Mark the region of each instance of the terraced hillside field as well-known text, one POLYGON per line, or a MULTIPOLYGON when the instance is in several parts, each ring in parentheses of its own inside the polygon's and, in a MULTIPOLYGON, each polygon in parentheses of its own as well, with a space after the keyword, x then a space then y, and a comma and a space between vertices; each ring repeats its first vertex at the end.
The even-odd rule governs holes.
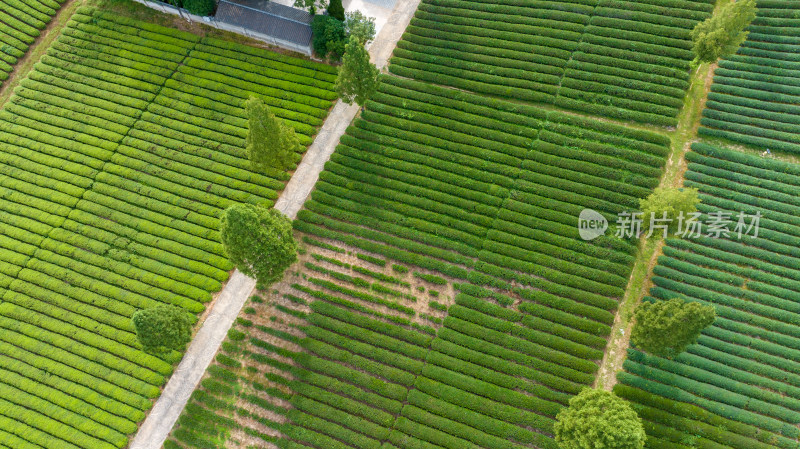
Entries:
MULTIPOLYGON (((233 407, 207 396, 229 395, 229 390, 199 392, 199 405, 189 411, 172 447, 207 447, 216 429, 192 439, 193 419, 209 419, 207 409, 235 414, 237 424, 254 429, 279 447, 350 447, 443 448, 553 448, 552 420, 571 395, 593 382, 619 299, 629 277, 635 245, 606 236, 588 243, 578 238, 575 220, 582 208, 594 208, 609 217, 632 207, 658 183, 669 141, 661 136, 389 76, 343 138, 295 225, 313 249, 275 292, 264 293, 275 309, 258 317, 276 320, 250 336, 270 342, 267 346, 250 340, 245 352, 226 351, 228 367, 249 373, 267 388, 256 394, 261 421, 243 424, 237 407, 254 411, 245 397, 233 394, 233 407)), ((250 442, 237 430, 226 447, 246 447, 250 442)), ((252 387, 227 373, 213 373, 252 393, 252 387)))
POLYGON ((7 78, 17 61, 25 55, 29 48, 59 9, 64 0, 1 0, 0 5, 0 87, 7 78))
POLYGON ((758 2, 757 16, 749 29, 749 37, 735 55, 721 61, 715 75, 706 108, 703 112, 702 127, 699 132, 703 135, 726 138, 734 141, 767 149, 780 150, 796 153, 800 152, 800 62, 798 55, 800 51, 800 4, 793 2, 763 0, 758 2))
POLYGON ((634 402, 641 417, 647 421, 648 448, 690 448, 737 449, 798 448, 800 416, 800 310, 797 299, 800 291, 800 261, 797 250, 800 236, 800 222, 797 218, 797 190, 800 185, 800 166, 696 143, 687 157, 689 164, 685 185, 700 189, 701 212, 707 213, 719 210, 762 214, 758 238, 732 236, 728 238, 670 239, 655 268, 650 302, 681 296, 715 306, 718 317, 713 326, 703 331, 698 343, 672 361, 648 355, 632 349, 615 389, 618 394, 634 402))
POLYGON ((620 1, 614 0, 579 0, 568 2, 536 1, 532 2, 473 0, 424 0, 395 51, 390 70, 398 75, 484 94, 538 103, 549 103, 591 114, 674 127, 688 84, 688 67, 692 58, 689 32, 699 22, 710 16, 713 6, 712 1, 674 0, 620 1))
POLYGON ((177 352, 161 360, 143 352, 134 335, 129 317, 138 309, 162 303, 175 304, 197 314, 227 279, 231 267, 219 245, 218 218, 223 208, 239 202, 271 204, 289 176, 284 173, 252 173, 243 149, 246 131, 243 104, 250 94, 261 97, 295 128, 307 145, 331 106, 334 68, 219 40, 206 38, 82 8, 0 113, 0 316, 0 442, 11 448, 99 449, 124 447, 172 369, 177 352))

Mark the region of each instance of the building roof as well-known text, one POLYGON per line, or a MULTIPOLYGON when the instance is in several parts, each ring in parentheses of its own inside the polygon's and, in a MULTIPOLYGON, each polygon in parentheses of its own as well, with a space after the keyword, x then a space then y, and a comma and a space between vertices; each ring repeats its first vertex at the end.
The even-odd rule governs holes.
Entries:
POLYGON ((220 0, 215 16, 216 20, 279 39, 304 46, 310 45, 312 34, 310 24, 313 17, 308 12, 266 0, 220 0))

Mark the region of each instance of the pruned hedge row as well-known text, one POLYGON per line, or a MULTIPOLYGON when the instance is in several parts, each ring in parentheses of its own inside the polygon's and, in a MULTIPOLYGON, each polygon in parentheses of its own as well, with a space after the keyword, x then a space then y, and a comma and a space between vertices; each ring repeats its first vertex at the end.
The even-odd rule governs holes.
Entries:
POLYGON ((712 89, 701 123, 700 133, 714 137, 720 137, 740 143, 765 149, 795 153, 800 151, 800 141, 796 138, 800 128, 794 106, 800 96, 800 79, 796 75, 799 66, 797 56, 800 43, 788 34, 796 24, 797 5, 769 3, 759 7, 748 38, 736 54, 721 61, 715 73, 712 89))
POLYGON ((0 87, 9 76, 18 60, 24 57, 29 47, 39 35, 59 9, 63 1, 49 0, 4 0, 0 14, 0 87))
POLYGON ((401 76, 484 94, 537 103, 546 103, 621 120, 675 127, 688 83, 688 67, 692 58, 690 32, 697 23, 709 17, 712 10, 708 2, 668 1, 626 1, 606 0, 560 4, 541 2, 526 4, 515 2, 495 4, 478 1, 429 0, 422 3, 394 54, 389 70, 401 76))
POLYGON ((703 238, 688 240, 669 240, 656 267, 651 302, 681 296, 715 306, 718 318, 687 351, 671 361, 631 350, 617 391, 642 407, 640 416, 653 424, 647 429, 654 437, 671 440, 682 435, 701 435, 711 441, 736 448, 763 447, 792 448, 799 433, 796 426, 800 419, 800 378, 794 374, 798 368, 795 361, 800 355, 800 321, 797 317, 796 291, 800 285, 800 260, 793 248, 800 233, 800 223, 791 216, 798 204, 793 193, 800 180, 800 171, 790 164, 696 142, 687 156, 689 163, 686 185, 699 188, 704 213, 720 210, 761 214, 758 237, 703 238))
MULTIPOLYGON (((125 447, 180 355, 174 351, 157 357, 142 352, 129 318, 139 309, 165 303, 177 305, 196 315, 228 278, 232 266, 223 253, 218 234, 220 212, 234 203, 272 204, 289 176, 282 172, 251 172, 244 148, 248 124, 242 106, 252 91, 273 105, 277 115, 296 128, 303 143, 310 143, 332 103, 335 68, 198 36, 88 8, 79 8, 61 35, 0 111, 0 160, 5 168, 0 176, 0 255, 0 344, 7 349, 0 361, 0 385, 14 386, 2 395, 17 400, 0 405, 11 434, 45 448, 80 447, 84 448, 125 447), (188 78, 210 82, 213 89, 185 83, 188 78)), ((22 47, 5 51, 6 28, 24 17, 5 6, 18 8, 30 17, 55 12, 36 7, 38 0, 3 0, 0 35, 2 54, 21 56, 22 47)))
POLYGON ((432 0, 423 2, 394 55, 389 70, 400 75, 481 93, 514 98, 540 103, 553 103, 570 54, 577 46, 593 7, 579 2, 570 2, 560 5, 544 2, 528 5, 513 2, 494 4, 479 1, 455 2, 448 0, 432 0))
MULTIPOLYGON (((527 430, 528 426, 549 434, 555 414, 581 386, 592 383, 617 303, 629 276, 635 245, 621 240, 599 239, 595 246, 579 239, 574 225, 576 216, 587 206, 609 214, 634 207, 657 184, 670 143, 664 136, 452 90, 402 78, 384 77, 380 89, 345 135, 295 225, 298 230, 355 247, 406 264, 468 281, 454 286, 461 291, 433 339, 423 369, 403 357, 424 351, 348 324, 350 320, 366 321, 365 315, 411 328, 413 323, 385 313, 384 305, 362 295, 372 282, 328 272, 336 281, 319 282, 310 272, 304 281, 338 294, 334 295, 296 284, 295 288, 320 300, 312 303, 310 334, 316 356, 300 355, 301 363, 315 366, 314 371, 357 369, 408 385, 392 367, 415 373, 414 387, 452 406, 448 409, 429 401, 415 403, 414 415, 398 418, 389 440, 404 447, 412 437, 418 446, 487 444, 512 435, 521 443, 554 448, 552 438, 527 430), (505 308, 516 300, 482 286, 505 289, 522 299, 518 311, 505 308), (342 307, 351 309, 359 315, 337 313, 336 321, 324 317, 342 307), (398 355, 389 360, 387 350, 398 355), (351 291, 360 284, 361 294, 351 291)), ((315 432, 335 438, 333 431, 311 423, 315 432)), ((433 34, 413 42, 433 43, 433 34)))

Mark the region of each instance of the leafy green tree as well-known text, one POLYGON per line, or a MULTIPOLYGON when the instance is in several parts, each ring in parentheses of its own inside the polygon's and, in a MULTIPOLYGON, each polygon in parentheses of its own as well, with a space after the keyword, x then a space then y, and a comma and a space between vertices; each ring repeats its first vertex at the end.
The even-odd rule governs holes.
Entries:
POLYGON ((376 18, 364 16, 360 11, 357 10, 352 12, 347 13, 344 22, 345 33, 348 37, 353 36, 363 45, 373 40, 376 34, 375 19, 376 18))
POLYGON ((344 22, 329 16, 323 15, 314 17, 311 25, 313 34, 312 45, 316 54, 323 58, 327 58, 333 60, 339 60, 345 52, 346 34, 344 22))
POLYGON ((341 0, 330 0, 329 7, 328 5, 327 11, 330 16, 340 21, 345 21, 345 11, 341 0))
POLYGON ((183 6, 189 13, 194 14, 201 16, 209 16, 213 14, 216 7, 216 0, 183 0, 183 6))
POLYGON ((715 62, 720 58, 734 54, 746 39, 748 34, 746 29, 756 17, 756 0, 739 0, 733 3, 729 3, 722 7, 718 13, 702 22, 698 23, 691 33, 694 44, 693 50, 695 54, 694 64, 715 62))
POLYGON ((293 236, 291 221, 279 211, 251 204, 239 204, 230 207, 223 212, 220 231, 223 248, 231 262, 243 273, 256 279, 262 288, 270 285, 281 279, 285 270, 297 260, 297 244, 293 236))
POLYGON ((167 352, 171 350, 181 350, 191 340, 192 326, 193 320, 189 314, 181 308, 171 305, 157 305, 157 306, 137 311, 132 317, 132 322, 137 336, 145 351, 156 354, 167 352))
POLYGON ((375 65, 370 62, 370 57, 364 46, 355 36, 351 36, 348 41, 343 59, 334 88, 341 99, 348 104, 356 103, 361 107, 377 89, 379 82, 379 71, 375 65))
POLYGON ((317 11, 327 8, 328 4, 325 0, 295 0, 294 5, 295 7, 303 9, 307 9, 312 16, 317 14, 317 11))
POLYGON ((555 439, 561 449, 643 449, 646 437, 642 421, 626 401, 609 392, 599 389, 586 388, 577 395, 569 400, 569 406, 558 413, 554 427, 555 439))
MULTIPOLYGON (((663 223, 668 225, 668 234, 674 234, 678 229, 680 223, 679 219, 682 213, 685 221, 692 213, 697 212, 697 206, 700 202, 698 195, 698 190, 694 188, 666 188, 658 187, 645 199, 640 199, 640 207, 642 214, 643 226, 643 230, 648 230, 651 222, 651 217, 658 219, 663 219, 665 213, 668 221, 663 223)), ((663 231, 654 228, 653 236, 663 235, 663 231)))
POLYGON ((275 169, 281 171, 291 168, 294 164, 295 153, 301 146, 293 128, 287 125, 273 114, 265 103, 260 99, 251 96, 246 103, 246 112, 249 122, 249 127, 246 140, 246 151, 252 167, 256 170, 275 169))
POLYGON ((630 338, 637 348, 649 353, 671 359, 683 352, 690 345, 696 342, 702 330, 714 322, 716 316, 714 307, 695 302, 686 302, 678 297, 667 301, 644 302, 638 306, 634 314, 635 324, 630 338))

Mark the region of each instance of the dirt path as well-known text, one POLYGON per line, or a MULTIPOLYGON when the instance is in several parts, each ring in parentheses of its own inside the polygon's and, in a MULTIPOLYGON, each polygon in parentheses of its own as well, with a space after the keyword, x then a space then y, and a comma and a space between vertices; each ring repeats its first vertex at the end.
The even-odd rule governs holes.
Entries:
MULTIPOLYGON (((662 251, 664 241, 642 241, 640 253, 634 265, 624 297, 619 306, 610 336, 609 342, 594 386, 610 391, 617 382, 616 375, 622 369, 630 342, 633 312, 652 286, 652 272, 662 251)), ((670 155, 665 166, 665 172, 660 185, 664 187, 680 187, 683 183, 683 177, 688 165, 684 155, 689 151, 692 143, 696 141, 702 113, 713 78, 713 74, 716 64, 712 65, 704 64, 697 69, 693 75, 683 108, 679 117, 679 123, 675 130, 669 133, 672 142, 670 155)))

